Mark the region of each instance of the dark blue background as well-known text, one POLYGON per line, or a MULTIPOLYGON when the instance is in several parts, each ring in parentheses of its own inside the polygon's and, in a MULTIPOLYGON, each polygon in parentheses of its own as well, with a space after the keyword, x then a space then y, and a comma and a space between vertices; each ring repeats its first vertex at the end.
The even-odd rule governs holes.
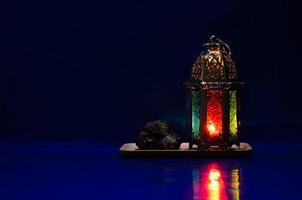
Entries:
MULTIPOLYGON (((301 156, 302 149, 301 142, 301 123, 302 99, 300 79, 302 70, 301 49, 301 6, 297 2, 285 0, 251 0, 245 1, 233 0, 199 1, 127 0, 87 1, 67 0, 30 0, 21 2, 7 1, 1 6, 0 49, 0 199, 89 199, 194 199, 192 173, 196 168, 203 176, 205 167, 216 163, 228 180, 232 169, 237 168, 240 172, 240 199, 301 199, 301 156), (252 144, 254 151, 252 157, 236 159, 123 159, 118 156, 118 148, 122 143, 134 141, 146 122, 159 119, 169 121, 183 136, 185 121, 185 89, 182 83, 187 80, 191 66, 202 50, 202 45, 213 33, 230 45, 240 78, 246 82, 241 92, 243 130, 241 139, 252 144)), ((232 191, 230 183, 225 182, 228 192, 232 191)))
POLYGON ((302 139, 300 124, 302 107, 300 82, 301 68, 300 8, 298 3, 283 0, 275 1, 271 0, 267 1, 258 0, 248 1, 230 0, 202 1, 118 0, 102 1, 33 0, 18 2, 7 2, 3 8, 2 17, 1 37, 3 41, 1 45, 0 98, 0 131, 2 140, 84 140, 107 141, 114 144, 120 144, 127 141, 133 141, 146 122, 158 119, 166 120, 175 126, 178 131, 183 134, 185 122, 185 89, 182 84, 188 77, 192 64, 202 50, 202 44, 210 35, 214 34, 230 44, 234 61, 237 65, 240 77, 246 84, 241 94, 242 104, 243 139, 253 143, 296 143, 302 139))

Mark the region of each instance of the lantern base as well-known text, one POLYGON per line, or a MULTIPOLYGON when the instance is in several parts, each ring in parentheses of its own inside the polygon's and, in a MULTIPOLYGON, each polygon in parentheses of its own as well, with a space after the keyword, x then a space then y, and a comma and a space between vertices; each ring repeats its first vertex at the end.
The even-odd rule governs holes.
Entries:
POLYGON ((240 143, 240 145, 241 146, 228 149, 222 149, 218 147, 213 146, 206 150, 202 150, 193 147, 193 149, 189 149, 189 143, 182 143, 179 149, 177 150, 141 150, 137 147, 135 143, 126 143, 120 148, 119 152, 121 156, 126 157, 164 157, 162 156, 171 157, 169 156, 176 157, 211 157, 213 156, 230 157, 245 156, 250 155, 252 151, 252 147, 247 143, 240 143))

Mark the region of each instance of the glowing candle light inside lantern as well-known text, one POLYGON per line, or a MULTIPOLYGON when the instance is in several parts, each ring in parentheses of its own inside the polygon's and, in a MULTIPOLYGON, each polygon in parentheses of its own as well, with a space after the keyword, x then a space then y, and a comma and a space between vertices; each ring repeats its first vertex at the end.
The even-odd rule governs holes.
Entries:
POLYGON ((218 135, 218 132, 214 124, 213 123, 209 123, 208 126, 208 128, 209 134, 213 136, 218 135))

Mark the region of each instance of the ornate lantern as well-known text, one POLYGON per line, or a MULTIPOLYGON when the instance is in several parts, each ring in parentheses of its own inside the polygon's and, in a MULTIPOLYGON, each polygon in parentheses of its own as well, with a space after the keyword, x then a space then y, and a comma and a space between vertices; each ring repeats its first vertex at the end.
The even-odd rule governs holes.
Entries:
POLYGON ((188 119, 189 124, 190 142, 190 149, 195 143, 199 149, 207 149, 211 146, 218 146, 221 148, 226 148, 235 145, 239 146, 239 136, 240 122, 238 116, 239 107, 238 98, 238 88, 243 85, 243 82, 239 81, 237 77, 236 67, 231 57, 231 51, 227 44, 214 36, 211 36, 208 42, 204 43, 205 51, 201 53, 193 65, 192 68, 190 80, 185 83, 188 89, 188 97, 190 104, 189 115, 188 119))

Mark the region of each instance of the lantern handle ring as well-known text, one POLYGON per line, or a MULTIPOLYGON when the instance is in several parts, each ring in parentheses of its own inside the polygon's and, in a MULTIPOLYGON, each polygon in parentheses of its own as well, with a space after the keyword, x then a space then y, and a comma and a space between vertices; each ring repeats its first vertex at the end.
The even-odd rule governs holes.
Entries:
POLYGON ((219 38, 215 38, 217 39, 217 42, 218 40, 220 44, 221 42, 222 50, 226 51, 228 55, 231 55, 231 51, 229 46, 224 42, 220 39, 219 38))

